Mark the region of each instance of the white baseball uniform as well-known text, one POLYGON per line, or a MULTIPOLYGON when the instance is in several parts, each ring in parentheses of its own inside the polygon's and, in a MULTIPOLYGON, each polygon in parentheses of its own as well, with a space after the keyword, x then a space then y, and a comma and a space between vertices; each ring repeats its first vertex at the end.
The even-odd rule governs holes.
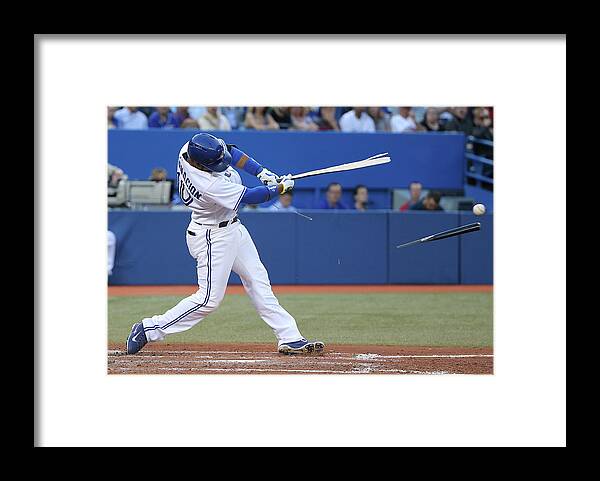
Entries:
POLYGON ((108 276, 112 275, 112 271, 114 267, 116 252, 116 236, 112 231, 108 230, 108 237, 107 235, 108 243, 108 263, 107 268, 108 272, 108 276))
POLYGON ((192 210, 191 220, 187 230, 186 240, 190 255, 197 260, 198 291, 180 302, 166 313, 142 320, 146 337, 150 341, 162 340, 166 335, 180 332, 190 329, 218 307, 224 296, 231 270, 238 274, 246 291, 260 316, 273 330, 280 344, 303 339, 295 320, 279 303, 272 291, 267 272, 261 261, 251 236, 239 220, 233 222, 246 188, 242 184, 240 176, 231 166, 221 173, 202 171, 190 165, 182 156, 187 150, 187 142, 180 151, 177 170, 179 194, 184 204, 192 210), (218 227, 224 221, 229 221, 226 227, 218 227))

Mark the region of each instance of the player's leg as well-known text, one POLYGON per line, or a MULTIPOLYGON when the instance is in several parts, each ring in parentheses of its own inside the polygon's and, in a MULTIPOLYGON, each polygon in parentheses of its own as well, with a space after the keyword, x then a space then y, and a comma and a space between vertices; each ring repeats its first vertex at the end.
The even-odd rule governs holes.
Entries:
MULTIPOLYGON (((197 259, 198 284, 199 288, 197 292, 181 301, 162 315, 156 315, 142 320, 143 330, 147 341, 155 341, 162 340, 165 336, 190 329, 218 307, 224 296, 228 280, 236 253, 237 240, 239 235, 233 230, 226 228, 197 231, 195 236, 187 235, 188 246, 191 254, 197 259)), ((130 338, 135 338, 134 330, 130 338)), ((136 350, 134 345, 131 350, 136 350)))
POLYGON ((291 351, 295 349, 299 352, 310 352, 314 350, 322 350, 323 346, 321 342, 313 343, 307 343, 298 329, 295 319, 281 306, 273 293, 267 271, 261 261, 254 243, 245 226, 241 225, 240 228, 242 233, 236 259, 233 264, 233 271, 240 276, 242 283, 254 306, 261 317, 273 330, 278 340, 279 347, 283 350, 285 345, 292 345, 291 351))

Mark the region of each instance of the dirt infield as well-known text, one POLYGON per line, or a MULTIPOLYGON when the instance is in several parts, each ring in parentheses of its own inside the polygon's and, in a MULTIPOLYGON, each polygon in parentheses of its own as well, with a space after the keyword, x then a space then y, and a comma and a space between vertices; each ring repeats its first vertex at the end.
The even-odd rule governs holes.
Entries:
POLYGON ((148 345, 136 355, 124 355, 123 345, 110 344, 108 352, 108 374, 407 374, 430 375, 453 374, 493 374, 493 356, 491 348, 414 347, 359 345, 327 345, 324 353, 317 355, 284 355, 276 353, 274 344, 178 344, 162 342, 148 345))
MULTIPOLYGON (((274 294, 330 293, 411 293, 418 292, 425 293, 448 292, 492 292, 493 285, 273 285, 274 294)), ((108 297, 160 295, 180 295, 185 296, 193 294, 198 288, 194 285, 188 285, 128 286, 108 286, 108 297)), ((245 292, 241 285, 227 286, 226 294, 244 294, 245 292)))

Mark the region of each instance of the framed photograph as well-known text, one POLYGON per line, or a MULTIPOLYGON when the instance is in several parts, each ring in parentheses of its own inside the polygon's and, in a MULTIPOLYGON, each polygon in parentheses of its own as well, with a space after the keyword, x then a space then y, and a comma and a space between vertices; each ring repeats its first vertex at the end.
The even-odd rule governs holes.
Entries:
POLYGON ((566 35, 367 34, 363 35, 241 34, 103 35, 34 34, 34 446, 344 447, 566 446, 566 35))

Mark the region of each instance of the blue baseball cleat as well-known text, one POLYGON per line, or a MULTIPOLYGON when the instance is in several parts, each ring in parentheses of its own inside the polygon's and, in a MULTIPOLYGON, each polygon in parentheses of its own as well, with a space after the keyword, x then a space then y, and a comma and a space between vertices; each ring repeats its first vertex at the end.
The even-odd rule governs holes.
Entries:
POLYGON ((278 348, 278 352, 284 354, 304 354, 317 353, 322 352, 325 346, 323 342, 319 341, 309 341, 304 338, 298 341, 280 344, 278 348))
POLYGON ((126 348, 127 354, 134 354, 141 350, 148 342, 145 334, 143 324, 141 323, 135 323, 132 327, 131 331, 126 341, 126 348))

